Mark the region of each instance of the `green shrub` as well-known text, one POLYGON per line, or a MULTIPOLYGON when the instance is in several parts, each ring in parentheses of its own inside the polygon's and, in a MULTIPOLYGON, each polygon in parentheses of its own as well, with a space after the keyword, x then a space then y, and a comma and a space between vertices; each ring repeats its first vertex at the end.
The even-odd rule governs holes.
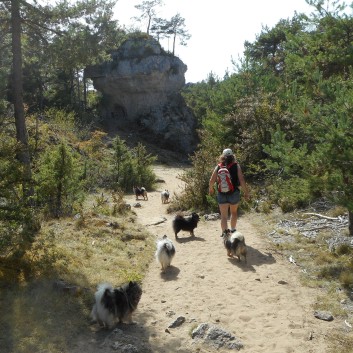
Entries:
POLYGON ((318 273, 318 277, 323 279, 330 280, 337 278, 342 274, 342 266, 340 265, 331 265, 327 266, 323 266, 322 269, 321 267, 318 273))
POLYGON ((114 190, 121 189, 125 191, 132 191, 133 186, 143 186, 148 189, 153 188, 156 178, 152 168, 152 166, 156 159, 156 157, 148 154, 145 147, 140 142, 134 149, 129 149, 126 145, 125 141, 121 139, 117 136, 113 142, 113 152, 111 160, 110 183, 114 190))
POLYGON ((337 247, 336 251, 337 255, 348 255, 352 253, 352 248, 347 244, 341 244, 337 247))
POLYGON ((295 177, 287 180, 278 180, 272 185, 268 187, 269 195, 270 199, 274 202, 278 204, 281 208, 283 212, 290 212, 296 209, 305 207, 309 204, 312 199, 312 197, 309 186, 309 181, 295 177))
POLYGON ((0 225, 0 255, 6 257, 14 254, 18 257, 22 256, 25 249, 32 241, 35 234, 41 227, 31 203, 24 197, 22 184, 24 179, 23 171, 23 167, 16 157, 18 150, 18 146, 15 139, 9 134, 0 131, 0 225))
POLYGON ((112 210, 111 212, 112 216, 117 216, 118 214, 122 214, 126 213, 129 209, 128 206, 124 200, 124 194, 122 190, 120 189, 115 192, 112 193, 112 210))
POLYGON ((82 170, 79 158, 64 142, 47 150, 40 159, 38 172, 35 176, 36 182, 37 202, 49 215, 57 217, 64 215, 72 214, 75 209, 83 199, 81 176, 82 176, 82 170))
POLYGON ((174 199, 168 210, 194 210, 215 211, 219 209, 214 195, 213 196, 209 195, 209 180, 212 172, 217 162, 217 158, 221 152, 221 147, 215 143, 211 137, 206 135, 202 137, 202 142, 199 148, 191 158, 192 166, 184 171, 179 177, 185 184, 184 191, 174 199))

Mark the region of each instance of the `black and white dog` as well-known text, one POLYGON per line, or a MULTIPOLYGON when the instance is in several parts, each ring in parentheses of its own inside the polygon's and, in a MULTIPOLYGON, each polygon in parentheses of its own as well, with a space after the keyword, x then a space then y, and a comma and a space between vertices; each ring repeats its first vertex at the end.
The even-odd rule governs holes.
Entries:
POLYGON ((174 258, 176 250, 175 249, 173 242, 169 239, 168 240, 167 235, 164 235, 163 238, 157 241, 157 249, 155 254, 156 260, 160 263, 162 271, 163 272, 165 272, 166 268, 170 266, 173 258, 174 258))
POLYGON ((247 253, 247 249, 244 236, 238 231, 234 231, 232 234, 230 230, 226 230, 223 235, 223 237, 224 245, 227 251, 227 255, 230 257, 238 257, 239 263, 241 260, 241 256, 245 257, 244 258, 245 263, 247 263, 247 259, 246 257, 247 253))
POLYGON ((106 283, 99 285, 95 294, 95 303, 92 309, 91 316, 93 320, 98 322, 102 326, 109 328, 113 328, 117 320, 119 322, 125 322, 129 324, 133 324, 132 318, 132 314, 136 309, 142 294, 142 290, 139 284, 133 280, 115 289, 110 284, 106 283))

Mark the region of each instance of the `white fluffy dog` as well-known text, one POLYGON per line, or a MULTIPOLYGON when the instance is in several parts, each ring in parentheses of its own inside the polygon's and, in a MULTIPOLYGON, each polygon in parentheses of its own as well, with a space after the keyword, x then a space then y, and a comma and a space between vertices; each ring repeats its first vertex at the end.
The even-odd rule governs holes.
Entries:
POLYGON ((166 188, 165 190, 161 192, 161 198, 162 204, 165 204, 169 202, 169 197, 170 195, 168 190, 166 188))
POLYGON ((157 249, 155 254, 156 258, 156 259, 161 265, 162 272, 165 272, 166 268, 170 266, 173 258, 175 254, 175 248, 173 242, 164 235, 163 238, 157 241, 157 249))

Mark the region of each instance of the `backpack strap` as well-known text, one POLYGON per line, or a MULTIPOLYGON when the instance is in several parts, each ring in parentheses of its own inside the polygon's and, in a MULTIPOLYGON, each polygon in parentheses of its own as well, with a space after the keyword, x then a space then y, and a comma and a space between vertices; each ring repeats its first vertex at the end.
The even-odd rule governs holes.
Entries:
POLYGON ((235 165, 236 165, 236 170, 234 176, 231 172, 232 180, 233 184, 235 188, 237 188, 241 185, 240 184, 238 176, 238 167, 237 169, 238 164, 237 162, 233 162, 231 163, 227 166, 228 170, 235 165))

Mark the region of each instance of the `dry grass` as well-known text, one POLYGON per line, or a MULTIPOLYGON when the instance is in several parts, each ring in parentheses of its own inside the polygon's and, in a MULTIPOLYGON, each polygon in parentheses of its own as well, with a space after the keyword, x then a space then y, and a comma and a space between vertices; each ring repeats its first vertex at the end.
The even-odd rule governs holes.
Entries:
MULTIPOLYGON (((353 321, 353 312, 349 309, 347 310, 341 303, 346 300, 351 303, 353 284, 353 251, 350 247, 344 246, 340 246, 333 252, 329 251, 326 241, 328 236, 327 232, 323 231, 317 236, 315 240, 308 239, 292 231, 294 241, 286 242, 277 245, 273 243, 273 251, 281 254, 286 258, 293 254, 297 263, 302 268, 301 277, 301 283, 305 286, 320 289, 320 294, 316 299, 316 303, 313 310, 329 311, 336 319, 345 320, 351 324, 353 321)), ((343 327, 338 331, 332 331, 327 334, 328 341, 330 342, 330 350, 326 353, 351 353, 353 345, 353 333, 352 329, 348 327, 343 327)), ((266 215, 257 213, 252 214, 252 222, 256 226, 265 234, 270 234, 276 226, 283 216, 277 209, 276 211, 266 215)), ((343 213, 341 209, 336 208, 330 211, 331 216, 343 213)), ((295 217, 295 215, 286 214, 286 218, 295 217)))
POLYGON ((330 350, 325 353, 352 353, 353 341, 353 336, 346 333, 342 333, 332 332, 328 334, 328 337, 331 343, 329 349, 330 350))
POLYGON ((154 248, 154 237, 138 227, 133 213, 129 212, 116 217, 109 216, 108 204, 104 212, 86 211, 78 218, 54 220, 43 223, 42 228, 33 245, 23 258, 20 266, 0 267, 1 290, 0 295, 1 310, 0 339, 1 352, 12 353, 25 353, 40 352, 61 353, 70 351, 71 341, 83 332, 89 332, 90 313, 93 302, 93 295, 98 283, 107 282, 118 285, 129 280, 141 281, 153 256, 154 248), (60 279, 77 289, 72 292, 55 288, 55 283, 60 279))

